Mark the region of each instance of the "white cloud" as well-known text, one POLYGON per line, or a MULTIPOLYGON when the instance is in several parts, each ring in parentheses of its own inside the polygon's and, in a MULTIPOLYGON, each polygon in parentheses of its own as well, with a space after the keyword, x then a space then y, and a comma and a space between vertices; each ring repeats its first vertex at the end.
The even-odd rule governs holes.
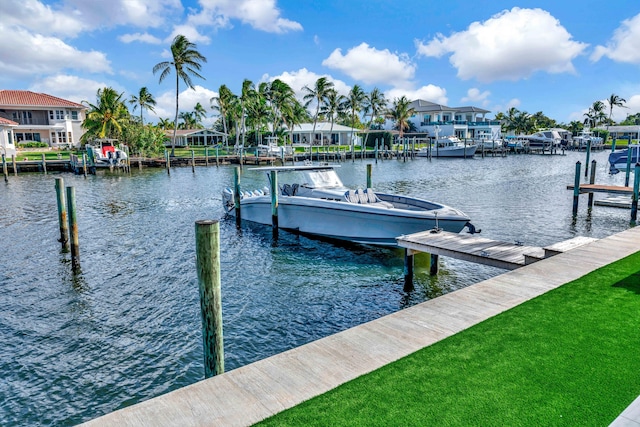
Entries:
POLYGON ((304 68, 297 71, 285 72, 277 76, 262 75, 261 81, 271 81, 278 79, 288 84, 293 89, 296 94, 296 97, 301 101, 306 93, 303 89, 304 86, 313 87, 319 78, 324 77, 334 83, 334 87, 338 93, 346 96, 351 89, 352 88, 342 81, 334 78, 327 74, 319 75, 304 68))
POLYGON ((399 98, 405 96, 411 101, 418 99, 424 100, 447 106, 448 100, 445 89, 434 85, 428 84, 430 85, 423 86, 417 89, 405 88, 394 88, 385 92, 385 96, 390 103, 396 98, 399 98))
POLYGON ((367 84, 386 83, 396 85, 406 84, 414 77, 416 68, 407 55, 393 53, 388 50, 379 50, 372 47, 365 43, 350 49, 343 55, 341 49, 335 49, 322 63, 324 66, 341 71, 352 78, 367 84))
POLYGON ((200 26, 212 26, 215 28, 231 28, 231 20, 238 20, 243 23, 249 25, 255 29, 267 32, 280 34, 292 31, 302 31, 302 24, 281 17, 281 13, 275 4, 275 0, 200 0, 202 10, 196 14, 191 14, 188 20, 190 24, 200 26))
POLYGON ((211 39, 207 36, 203 35, 198 31, 196 27, 188 24, 183 25, 176 25, 171 33, 165 40, 166 43, 171 43, 177 35, 184 35, 190 42, 195 43, 209 44, 211 39))
POLYGON ((82 78, 76 76, 63 74, 58 74, 41 80, 34 84, 29 89, 30 91, 45 93, 79 103, 86 101, 92 103, 96 103, 96 94, 98 90, 107 87, 112 87, 119 92, 124 91, 120 88, 109 84, 105 82, 101 82, 82 78))
POLYGON ((160 28, 166 25, 166 18, 180 14, 183 10, 180 0, 120 0, 98 1, 74 0, 65 0, 61 12, 68 16, 73 16, 87 28, 92 29, 98 27, 113 27, 121 25, 132 25, 142 28, 160 28))
POLYGON ((35 0, 4 0, 0 2, 0 16, 2 16, 2 21, 8 28, 17 27, 37 32, 44 35, 53 35, 74 37, 79 33, 87 28, 87 24, 81 20, 79 20, 75 14, 69 14, 65 13, 60 10, 54 10, 50 5, 44 5, 41 1, 35 0))
POLYGON ((491 93, 488 91, 481 92, 478 88, 472 88, 467 91, 467 96, 463 97, 461 100, 462 103, 470 102, 481 103, 484 105, 488 100, 488 97, 491 93))
POLYGON ((145 32, 146 33, 141 33, 127 34, 121 35, 118 39, 124 43, 139 42, 151 44, 158 44, 162 43, 162 40, 156 37, 145 32))
POLYGON ((0 23, 0 37, 2 41, 0 45, 0 73, 17 76, 54 73, 64 69, 72 69, 93 72, 101 72, 112 73, 110 64, 104 53, 93 51, 81 51, 65 43, 62 39, 30 33, 23 29, 15 27, 9 28, 0 23))
POLYGON ((633 63, 640 63, 640 13, 632 18, 622 21, 621 25, 614 32, 613 36, 606 46, 597 46, 591 56, 591 61, 598 61, 603 55, 614 61, 633 63))
MULTIPOLYGON (((213 114, 211 107, 210 98, 218 96, 218 93, 199 85, 195 85, 193 89, 186 89, 180 92, 179 97, 179 112, 186 112, 192 111, 198 102, 204 107, 207 112, 207 117, 204 121, 205 126, 209 126, 216 120, 211 118, 213 114)), ((175 91, 167 91, 156 97, 155 97, 157 104, 154 108, 155 113, 149 112, 151 119, 164 118, 169 118, 172 122, 175 117, 175 91)))
POLYGON ((451 53, 450 62, 458 71, 458 76, 464 80, 474 78, 484 83, 499 80, 518 80, 529 76, 538 71, 545 71, 549 73, 575 73, 572 61, 586 49, 587 44, 576 42, 559 21, 546 11, 539 9, 523 9, 515 7, 493 16, 485 22, 473 22, 466 31, 455 33, 448 37, 440 34, 427 43, 416 42, 418 54, 430 57, 439 57, 451 53))

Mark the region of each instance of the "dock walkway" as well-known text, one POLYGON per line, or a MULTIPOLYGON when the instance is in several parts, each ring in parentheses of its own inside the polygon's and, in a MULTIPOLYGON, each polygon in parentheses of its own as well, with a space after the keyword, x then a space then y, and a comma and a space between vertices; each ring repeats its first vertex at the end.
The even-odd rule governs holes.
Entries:
MULTIPOLYGON (((248 426, 421 349, 604 266, 640 250, 640 227, 635 227, 609 237, 598 240, 439 297, 305 345, 259 361, 87 422, 85 426, 200 426, 207 425, 230 426, 248 426)), ((640 410, 636 407, 624 412, 624 420, 640 423, 640 410)))

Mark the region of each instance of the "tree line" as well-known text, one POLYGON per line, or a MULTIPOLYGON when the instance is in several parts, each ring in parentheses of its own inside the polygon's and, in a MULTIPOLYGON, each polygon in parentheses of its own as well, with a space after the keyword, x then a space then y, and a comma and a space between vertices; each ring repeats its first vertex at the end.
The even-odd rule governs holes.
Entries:
MULTIPOLYGON (((313 121, 313 136, 319 121, 329 122, 332 134, 334 123, 361 130, 381 130, 386 119, 391 119, 401 138, 406 131, 416 131, 410 119, 415 113, 407 96, 395 98, 390 104, 378 87, 367 93, 356 83, 347 95, 339 94, 328 77, 319 77, 313 85, 303 87, 302 102, 298 100, 293 89, 280 79, 256 84, 245 78, 239 94, 235 94, 224 84, 219 87, 217 96, 210 99, 210 109, 218 115, 213 127, 224 135, 224 144, 228 148, 231 140, 236 147, 259 144, 264 136, 270 136, 285 144, 293 142, 292 131, 296 125, 313 121)), ((207 115, 207 109, 198 102, 192 111, 179 111, 180 81, 193 90, 193 78, 206 79, 201 74, 202 64, 208 61, 184 35, 177 35, 171 45, 171 61, 163 61, 153 66, 153 74, 159 74, 159 84, 175 73, 175 119, 161 118, 156 125, 144 123, 143 110, 154 111, 157 102, 145 86, 125 101, 124 95, 111 88, 97 90, 96 103, 83 102, 89 109, 83 125, 86 131, 83 137, 85 143, 97 138, 116 138, 127 144, 135 153, 151 156, 162 152, 167 141, 166 130, 174 130, 171 139, 172 153, 175 147, 177 129, 203 129, 203 122, 207 115), (139 117, 134 114, 139 107, 139 117)), ((503 133, 530 134, 542 128, 562 127, 576 134, 585 126, 595 127, 612 124, 613 107, 624 107, 626 101, 613 93, 608 100, 608 116, 605 103, 601 101, 594 102, 582 121, 573 121, 567 124, 558 123, 541 112, 530 114, 512 107, 506 113, 498 112, 495 118, 501 122, 503 133)), ((640 113, 626 119, 640 123, 640 113)), ((365 135, 365 145, 369 135, 368 131, 365 135)))

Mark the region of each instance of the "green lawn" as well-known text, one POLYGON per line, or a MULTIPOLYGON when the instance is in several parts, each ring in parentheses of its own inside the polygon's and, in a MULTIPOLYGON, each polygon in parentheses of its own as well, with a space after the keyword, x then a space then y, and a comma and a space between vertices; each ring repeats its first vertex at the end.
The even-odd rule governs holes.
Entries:
POLYGON ((333 426, 350 425, 373 426, 461 426, 607 426, 640 394, 640 256, 639 252, 530 301, 402 359, 270 418, 259 424, 265 426, 333 426))

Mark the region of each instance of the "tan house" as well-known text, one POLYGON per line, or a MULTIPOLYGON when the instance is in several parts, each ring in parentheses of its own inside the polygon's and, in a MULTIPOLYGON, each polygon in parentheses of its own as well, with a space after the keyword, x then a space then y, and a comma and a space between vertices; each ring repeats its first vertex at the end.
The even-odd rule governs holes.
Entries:
POLYGON ((22 90, 0 90, 0 119, 10 120, 18 125, 12 126, 12 141, 17 144, 23 141, 32 141, 43 142, 52 147, 71 146, 79 146, 81 136, 85 133, 81 126, 85 118, 87 108, 83 105, 46 94, 22 90))

